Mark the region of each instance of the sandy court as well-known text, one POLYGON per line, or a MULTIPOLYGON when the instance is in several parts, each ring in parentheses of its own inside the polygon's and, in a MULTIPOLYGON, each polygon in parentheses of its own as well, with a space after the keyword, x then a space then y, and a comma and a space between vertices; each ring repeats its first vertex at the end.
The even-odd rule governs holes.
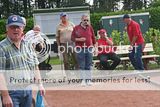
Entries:
POLYGON ((47 91, 46 96, 46 100, 48 107, 160 107, 160 91, 47 91))
MULTIPOLYGON (((75 87, 71 86, 71 88, 72 90, 66 86, 62 87, 64 88, 59 87, 57 88, 53 88, 54 90, 51 89, 46 91, 46 94, 45 99, 48 106, 46 107, 160 107, 160 89, 159 85, 158 88, 151 84, 145 83, 138 84, 133 81, 133 84, 129 83, 130 84, 118 84, 118 87, 126 89, 127 90, 121 90, 117 89, 113 83, 111 84, 106 84, 102 83, 98 84, 94 84, 93 86, 89 86, 85 88, 77 86, 75 87), (111 91, 112 86, 115 91, 111 91), (139 88, 143 90, 138 90, 137 88, 139 88), (134 90, 134 87, 138 87, 136 88, 135 89, 137 90, 134 90), (102 89, 103 90, 98 90, 98 89, 102 89), (107 90, 108 88, 109 86, 109 90, 107 90), (67 89, 67 90, 63 90, 63 89, 67 89), (147 89, 149 90, 144 90, 147 89), (158 91, 153 91, 156 90, 158 91)), ((159 76, 151 76, 150 79, 158 82, 158 84, 160 80, 159 76)))

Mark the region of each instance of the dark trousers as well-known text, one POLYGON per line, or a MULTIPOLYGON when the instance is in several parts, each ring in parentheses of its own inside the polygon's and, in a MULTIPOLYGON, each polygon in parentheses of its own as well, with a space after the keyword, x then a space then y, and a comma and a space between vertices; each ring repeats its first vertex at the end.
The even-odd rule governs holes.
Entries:
POLYGON ((114 70, 120 62, 121 61, 119 57, 114 53, 108 53, 106 54, 101 54, 99 55, 100 63, 102 66, 104 70, 114 70), (110 60, 114 61, 111 63, 111 64, 107 61, 110 60))
POLYGON ((133 47, 133 49, 134 50, 130 51, 129 56, 129 58, 132 64, 136 71, 137 70, 144 70, 144 68, 142 58, 142 45, 138 45, 137 47, 133 47))

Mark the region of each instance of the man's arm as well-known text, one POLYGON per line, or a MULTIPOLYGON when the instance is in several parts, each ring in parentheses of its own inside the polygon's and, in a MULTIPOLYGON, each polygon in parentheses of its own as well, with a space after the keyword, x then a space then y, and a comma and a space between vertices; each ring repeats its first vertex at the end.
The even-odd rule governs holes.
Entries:
POLYGON ((5 79, 3 73, 0 73, 0 81, 1 79, 0 86, 1 94, 2 98, 2 102, 5 107, 13 107, 13 103, 11 97, 9 96, 8 89, 7 90, 5 79))
POLYGON ((130 44, 132 45, 130 46, 134 46, 136 41, 138 37, 139 36, 133 36, 132 40, 130 44))
POLYGON ((60 47, 60 31, 61 30, 57 31, 56 39, 58 47, 59 45, 60 47))
POLYGON ((107 43, 111 46, 113 46, 113 44, 112 40, 107 37, 106 38, 107 43))
POLYGON ((137 41, 138 37, 139 35, 140 37, 139 33, 140 35, 140 26, 136 24, 134 25, 133 25, 132 29, 133 33, 133 37, 131 42, 130 45, 133 46, 134 46, 136 41, 137 41))
POLYGON ((6 83, 4 75, 4 71, 2 70, 5 70, 6 63, 6 59, 4 50, 0 47, 0 79, 1 83, 0 81, 0 87, 1 95, 3 99, 2 101, 4 106, 7 107, 13 107, 13 103, 11 97, 9 95, 6 83))
POLYGON ((43 86, 43 84, 41 80, 43 80, 41 78, 40 71, 38 65, 36 67, 35 77, 37 81, 36 81, 38 84, 41 95, 45 96, 43 95, 45 95, 45 90, 43 86))

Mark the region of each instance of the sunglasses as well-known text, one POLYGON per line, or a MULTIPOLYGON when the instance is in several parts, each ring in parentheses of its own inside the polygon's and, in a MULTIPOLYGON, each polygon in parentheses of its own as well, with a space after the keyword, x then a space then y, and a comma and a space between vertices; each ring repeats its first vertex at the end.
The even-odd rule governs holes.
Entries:
POLYGON ((90 21, 88 19, 84 19, 83 21, 88 21, 86 22, 90 21))

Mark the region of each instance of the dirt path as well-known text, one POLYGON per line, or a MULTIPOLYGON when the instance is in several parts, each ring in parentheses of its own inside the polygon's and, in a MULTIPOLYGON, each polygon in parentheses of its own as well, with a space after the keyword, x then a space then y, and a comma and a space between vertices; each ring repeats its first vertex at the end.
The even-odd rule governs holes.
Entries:
POLYGON ((50 107, 160 107, 160 91, 47 91, 46 96, 46 101, 49 106, 50 107))

